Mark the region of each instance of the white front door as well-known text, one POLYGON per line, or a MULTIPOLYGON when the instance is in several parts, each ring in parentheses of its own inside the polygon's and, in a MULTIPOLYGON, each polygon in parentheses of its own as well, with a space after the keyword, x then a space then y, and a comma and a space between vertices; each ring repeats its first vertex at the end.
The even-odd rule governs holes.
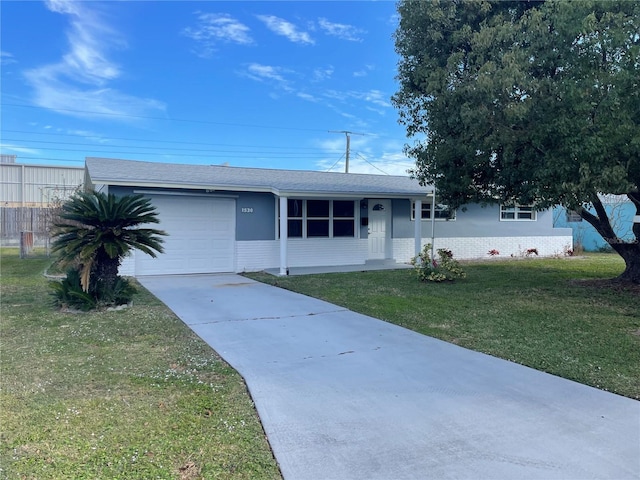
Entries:
POLYGON ((368 239, 369 259, 384 259, 391 258, 390 250, 391 218, 391 200, 368 199, 368 239))

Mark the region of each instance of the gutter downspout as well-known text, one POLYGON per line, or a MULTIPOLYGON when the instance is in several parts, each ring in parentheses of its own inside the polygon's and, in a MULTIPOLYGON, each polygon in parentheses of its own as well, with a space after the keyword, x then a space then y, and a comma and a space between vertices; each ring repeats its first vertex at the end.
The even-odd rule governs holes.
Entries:
POLYGON ((280 210, 280 265, 279 276, 287 276, 287 251, 288 229, 288 198, 283 196, 279 196, 280 210))

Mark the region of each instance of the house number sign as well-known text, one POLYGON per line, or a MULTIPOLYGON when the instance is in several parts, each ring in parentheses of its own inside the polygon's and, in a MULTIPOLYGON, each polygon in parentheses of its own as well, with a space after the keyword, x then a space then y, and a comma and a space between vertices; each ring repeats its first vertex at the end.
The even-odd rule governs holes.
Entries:
POLYGON ((254 211, 255 210, 251 207, 242 207, 241 210, 242 213, 253 213, 254 211))

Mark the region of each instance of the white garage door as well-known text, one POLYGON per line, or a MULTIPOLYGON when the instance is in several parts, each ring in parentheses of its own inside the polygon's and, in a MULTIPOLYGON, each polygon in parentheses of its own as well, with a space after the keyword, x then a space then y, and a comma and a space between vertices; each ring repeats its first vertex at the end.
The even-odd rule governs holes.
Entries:
POLYGON ((154 258, 140 252, 136 253, 136 275, 234 272, 235 236, 235 200, 228 198, 213 198, 190 196, 150 195, 151 201, 159 213, 160 224, 154 227, 165 231, 169 234, 164 239, 164 253, 154 258))

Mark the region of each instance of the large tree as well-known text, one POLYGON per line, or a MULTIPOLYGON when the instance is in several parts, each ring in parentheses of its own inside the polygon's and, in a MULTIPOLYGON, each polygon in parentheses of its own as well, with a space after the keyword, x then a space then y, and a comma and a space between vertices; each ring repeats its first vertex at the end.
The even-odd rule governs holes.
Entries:
POLYGON ((640 216, 640 2, 634 1, 452 1, 401 0, 398 5, 400 23, 395 35, 396 50, 400 57, 398 68, 399 91, 392 97, 402 122, 416 142, 406 146, 406 152, 417 161, 413 173, 422 183, 434 183, 445 201, 455 207, 471 202, 491 202, 531 204, 540 209, 561 205, 579 212, 625 260, 626 267, 619 279, 640 284, 640 223, 633 224, 634 241, 625 241, 617 237, 598 194, 627 195, 640 216))

